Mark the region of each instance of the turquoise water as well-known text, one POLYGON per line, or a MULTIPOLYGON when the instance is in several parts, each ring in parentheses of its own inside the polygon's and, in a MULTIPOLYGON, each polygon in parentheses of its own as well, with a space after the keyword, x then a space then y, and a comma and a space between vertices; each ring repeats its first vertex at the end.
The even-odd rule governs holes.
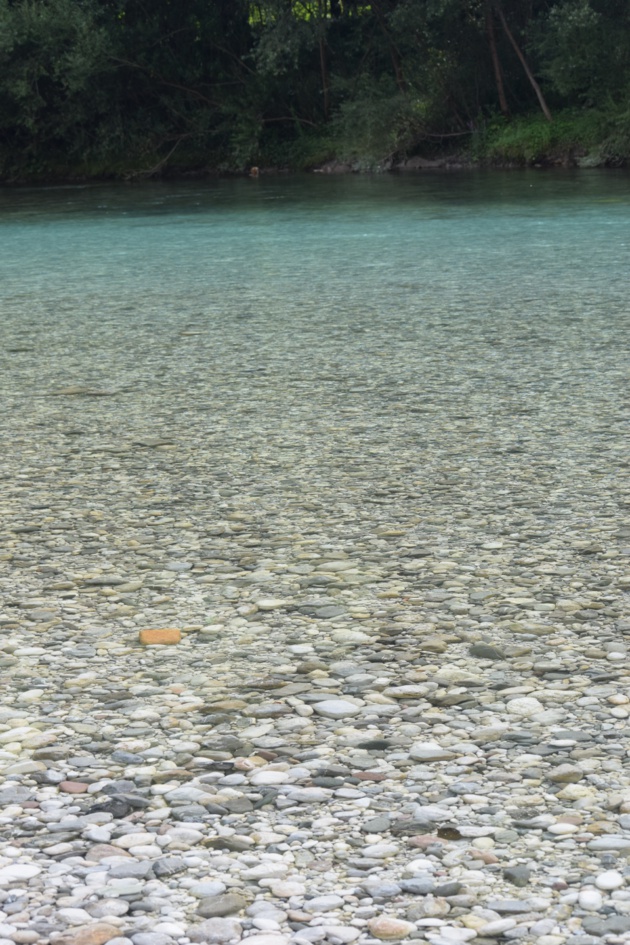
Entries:
POLYGON ((600 297, 623 297, 629 258, 630 181, 623 175, 587 173, 568 175, 512 172, 395 178, 269 179, 136 187, 93 187, 10 191, 0 194, 1 288, 3 306, 20 310, 21 300, 30 299, 34 319, 49 304, 89 298, 94 305, 113 312, 122 301, 146 305, 148 295, 161 301, 156 317, 209 317, 251 314, 295 319, 313 306, 331 305, 330 316, 375 314, 377 318, 425 320, 434 308, 467 318, 473 310, 493 318, 501 301, 528 317, 536 317, 535 302, 569 301, 565 293, 580 293, 582 305, 600 297))
MULTIPOLYGON (((28 435, 54 450, 62 449, 61 432, 78 421, 88 442, 111 444, 139 434, 197 438, 220 435, 221 443, 242 443, 264 464, 277 464, 310 482, 314 468, 323 483, 367 495, 377 482, 384 483, 383 503, 396 518, 406 470, 429 475, 428 493, 443 475, 454 475, 462 492, 481 483, 512 496, 519 483, 530 488, 533 468, 539 471, 542 502, 553 485, 561 499, 594 468, 607 485, 595 504, 605 505, 614 490, 625 490, 622 466, 626 449, 630 247, 630 180, 618 173, 535 171, 365 178, 263 178, 255 180, 17 190, 0 192, 0 291, 5 442, 14 445, 28 435), (49 396, 70 384, 116 391, 117 399, 63 400, 49 396)), ((225 457, 231 475, 242 476, 242 458, 225 457)), ((36 450, 29 463, 44 464, 36 450)))

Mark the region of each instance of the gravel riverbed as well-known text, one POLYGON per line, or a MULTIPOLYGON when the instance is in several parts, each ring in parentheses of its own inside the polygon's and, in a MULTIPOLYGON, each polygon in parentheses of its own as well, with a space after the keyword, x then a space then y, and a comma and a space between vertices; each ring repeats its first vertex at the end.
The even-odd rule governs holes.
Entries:
POLYGON ((622 347, 606 319, 594 320, 582 296, 582 310, 543 324, 470 316, 465 330, 437 317, 414 331, 403 311, 373 332, 342 313, 333 329, 299 307, 275 334, 253 318, 131 319, 115 299, 96 322, 17 320, 4 349, 0 654, 0 824, 0 945, 178 945, 208 943, 369 945, 405 939, 437 945, 521 943, 592 945, 630 941, 630 773, 629 760, 630 508, 622 347), (181 630, 179 644, 141 646, 138 632, 155 627, 181 630))

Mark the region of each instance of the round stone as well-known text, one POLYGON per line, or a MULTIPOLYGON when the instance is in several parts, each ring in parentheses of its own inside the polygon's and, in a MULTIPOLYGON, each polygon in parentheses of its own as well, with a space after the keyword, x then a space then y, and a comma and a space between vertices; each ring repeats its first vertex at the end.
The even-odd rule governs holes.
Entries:
POLYGON ((388 916, 383 915, 369 919, 367 925, 368 930, 373 937, 386 941, 392 941, 404 939, 417 929, 414 923, 388 916))
POLYGON ((320 702, 313 703, 313 708, 316 714, 332 719, 339 719, 356 716, 361 712, 360 707, 355 704, 345 700, 324 700, 320 702))
POLYGON ((536 698, 530 697, 522 697, 513 699, 508 702, 506 708, 510 714, 520 718, 528 718, 542 711, 544 707, 536 698))
POLYGON ((591 888, 585 888, 580 890, 578 897, 578 903, 581 908, 588 911, 598 911, 603 906, 603 899, 601 894, 597 889, 591 888))
POLYGON ((598 875, 595 880, 595 884, 597 888, 606 891, 611 891, 621 888, 625 882, 623 875, 618 870, 609 870, 598 875))

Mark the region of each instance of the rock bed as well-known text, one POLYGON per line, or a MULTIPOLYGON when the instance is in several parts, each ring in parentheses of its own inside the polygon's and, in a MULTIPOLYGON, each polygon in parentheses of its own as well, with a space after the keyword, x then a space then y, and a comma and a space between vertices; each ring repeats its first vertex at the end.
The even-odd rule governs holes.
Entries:
POLYGON ((350 317, 328 332, 312 312, 293 313, 293 329, 268 336, 255 320, 246 329, 225 318, 212 333, 202 319, 131 322, 113 303, 102 325, 16 321, 2 376, 6 438, 2 456, 1 772, 0 945, 161 945, 246 942, 250 945, 347 945, 406 939, 440 945, 522 943, 589 945, 630 940, 630 776, 628 742, 630 523, 620 352, 605 321, 583 321, 573 334, 564 325, 521 328, 518 320, 500 325, 471 317, 464 333, 438 322, 412 338, 404 317, 384 324, 386 336, 358 335, 350 317), (183 631, 178 645, 141 647, 139 630, 172 627, 183 631))

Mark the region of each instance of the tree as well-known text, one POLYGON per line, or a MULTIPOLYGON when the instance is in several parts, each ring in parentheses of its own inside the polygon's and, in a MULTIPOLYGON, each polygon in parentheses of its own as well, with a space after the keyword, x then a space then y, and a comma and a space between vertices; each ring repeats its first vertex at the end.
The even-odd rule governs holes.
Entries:
POLYGON ((0 0, 0 127, 4 141, 3 154, 24 163, 40 164, 44 151, 57 160, 61 154, 93 154, 103 146, 103 137, 113 132, 97 126, 102 122, 106 123, 109 106, 106 90, 113 72, 110 57, 110 39, 101 10, 94 0, 52 0, 12 3, 7 0, 0 0))

